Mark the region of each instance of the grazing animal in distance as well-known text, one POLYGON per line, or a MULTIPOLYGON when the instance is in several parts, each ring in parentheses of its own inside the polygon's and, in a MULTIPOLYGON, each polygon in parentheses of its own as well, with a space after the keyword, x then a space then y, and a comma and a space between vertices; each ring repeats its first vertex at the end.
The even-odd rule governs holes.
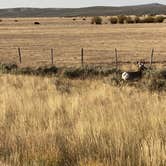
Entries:
POLYGON ((40 22, 34 22, 35 25, 40 25, 40 22))
POLYGON ((142 78, 142 75, 143 71, 147 69, 144 65, 144 62, 137 62, 138 67, 138 71, 133 72, 135 71, 123 72, 122 75, 122 79, 126 81, 129 80, 138 80, 142 78))

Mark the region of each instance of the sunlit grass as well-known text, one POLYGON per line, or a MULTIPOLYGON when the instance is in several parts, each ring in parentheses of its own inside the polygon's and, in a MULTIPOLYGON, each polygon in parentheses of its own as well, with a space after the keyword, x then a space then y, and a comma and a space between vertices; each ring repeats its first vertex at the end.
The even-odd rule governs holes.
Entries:
POLYGON ((43 165, 72 166, 76 165, 81 166, 124 166, 128 165, 135 166, 164 166, 166 163, 166 93, 152 93, 126 86, 117 88, 110 85, 102 80, 74 80, 26 76, 22 76, 0 75, 0 83, 1 81, 0 91, 0 158, 3 163, 11 165, 43 165))

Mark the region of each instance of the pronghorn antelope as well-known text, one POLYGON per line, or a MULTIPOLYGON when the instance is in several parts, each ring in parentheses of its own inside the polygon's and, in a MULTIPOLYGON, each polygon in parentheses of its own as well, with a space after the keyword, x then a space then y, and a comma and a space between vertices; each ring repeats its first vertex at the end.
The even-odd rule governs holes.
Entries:
POLYGON ((122 75, 122 79, 125 80, 137 80, 141 78, 142 76, 142 72, 147 69, 144 65, 144 62, 137 62, 138 66, 138 71, 132 72, 123 72, 122 75))

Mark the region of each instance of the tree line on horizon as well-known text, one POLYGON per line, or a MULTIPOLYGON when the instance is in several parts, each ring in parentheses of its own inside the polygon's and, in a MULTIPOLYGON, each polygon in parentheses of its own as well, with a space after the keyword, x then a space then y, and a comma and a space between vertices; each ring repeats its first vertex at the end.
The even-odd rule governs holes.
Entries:
MULTIPOLYGON (((160 23, 164 22, 164 21, 166 18, 166 17, 162 16, 155 16, 149 15, 145 17, 140 16, 130 17, 132 16, 120 15, 118 16, 112 16, 109 18, 109 22, 112 24, 126 24, 124 23, 128 24, 141 23, 160 23)), ((103 21, 102 17, 98 16, 94 16, 91 20, 91 24, 102 24, 103 22, 103 21)))

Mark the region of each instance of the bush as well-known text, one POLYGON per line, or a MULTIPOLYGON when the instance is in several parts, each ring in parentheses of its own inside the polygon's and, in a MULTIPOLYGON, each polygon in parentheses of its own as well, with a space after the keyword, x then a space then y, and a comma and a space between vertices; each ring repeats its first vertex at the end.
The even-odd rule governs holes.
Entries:
POLYGON ((118 22, 118 21, 117 17, 111 17, 110 19, 110 23, 113 24, 117 24, 118 22))
POLYGON ((130 24, 134 23, 134 19, 133 21, 132 17, 128 16, 127 18, 126 16, 126 23, 130 24))
POLYGON ((162 23, 164 21, 165 17, 161 16, 158 16, 155 18, 155 22, 160 23, 162 23))
POLYGON ((28 67, 23 67, 25 68, 20 68, 17 70, 17 74, 29 75, 33 75, 34 74, 34 70, 32 68, 28 67))
POLYGON ((91 24, 102 24, 102 18, 97 16, 98 17, 93 17, 91 21, 91 24))
POLYGON ((162 79, 157 79, 153 78, 149 80, 145 83, 145 86, 149 89, 147 90, 154 91, 161 91, 166 90, 166 81, 162 79))
POLYGON ((5 64, 0 64, 0 70, 3 72, 8 72, 6 73, 11 72, 15 72, 18 68, 18 66, 14 63, 7 63, 5 64))
POLYGON ((155 18, 151 16, 148 16, 144 18, 143 21, 145 23, 154 23, 155 22, 155 18))
POLYGON ((136 16, 134 19, 135 24, 136 23, 140 23, 141 22, 140 17, 136 16))
POLYGON ((86 77, 91 74, 92 75, 96 75, 99 73, 95 72, 95 70, 94 69, 86 68, 70 68, 72 69, 68 69, 64 70, 63 74, 65 77, 72 78, 77 78, 84 77, 82 78, 86 77))
POLYGON ((73 68, 64 70, 63 75, 64 76, 70 78, 84 78, 88 77, 103 76, 108 76, 110 74, 116 73, 116 69, 112 68, 114 69, 106 69, 98 67, 88 67, 88 66, 84 68, 73 68))
POLYGON ((52 75, 57 73, 58 72, 58 68, 55 66, 47 66, 43 67, 38 67, 34 72, 34 74, 41 75, 52 75))
POLYGON ((126 16, 122 15, 121 15, 119 16, 118 17, 118 21, 120 24, 124 24, 125 19, 126 21, 126 16))

